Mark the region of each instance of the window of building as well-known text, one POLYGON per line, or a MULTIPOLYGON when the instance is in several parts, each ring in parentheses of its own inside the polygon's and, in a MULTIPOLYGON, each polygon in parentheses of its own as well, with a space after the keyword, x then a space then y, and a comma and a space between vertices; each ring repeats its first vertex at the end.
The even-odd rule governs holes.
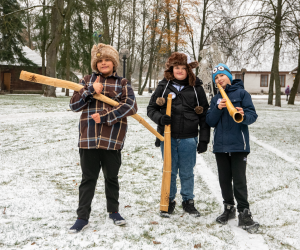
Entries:
POLYGON ((260 86, 263 87, 268 87, 268 75, 261 75, 261 81, 260 86))
POLYGON ((235 74, 235 79, 243 79, 243 78, 242 74, 235 74))
POLYGON ((285 75, 281 75, 279 76, 280 78, 280 85, 281 87, 285 87, 285 75))

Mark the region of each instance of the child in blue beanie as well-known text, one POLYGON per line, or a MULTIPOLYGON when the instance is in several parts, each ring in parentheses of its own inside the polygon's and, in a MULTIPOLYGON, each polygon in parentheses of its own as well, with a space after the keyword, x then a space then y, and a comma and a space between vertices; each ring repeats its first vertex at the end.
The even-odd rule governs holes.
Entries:
POLYGON ((209 126, 214 127, 213 150, 216 158, 218 169, 219 181, 222 193, 224 208, 224 212, 215 220, 222 224, 226 224, 228 220, 236 217, 236 211, 234 197, 237 202, 237 207, 239 214, 239 221, 238 225, 252 234, 257 231, 259 227, 259 223, 253 221, 249 207, 246 174, 247 156, 250 152, 249 135, 248 126, 256 121, 257 115, 250 94, 244 88, 244 84, 242 80, 238 79, 233 80, 230 69, 224 64, 221 63, 214 67, 212 74, 212 79, 215 84, 220 84, 225 91, 229 99, 236 108, 243 116, 243 121, 237 124, 230 115, 226 107, 226 99, 219 93, 213 97, 208 111, 206 117, 206 121, 209 126))

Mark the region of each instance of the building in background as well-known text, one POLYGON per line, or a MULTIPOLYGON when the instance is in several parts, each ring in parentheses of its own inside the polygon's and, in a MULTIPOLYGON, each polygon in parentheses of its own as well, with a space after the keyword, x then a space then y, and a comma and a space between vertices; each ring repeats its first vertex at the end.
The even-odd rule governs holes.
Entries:
MULTIPOLYGON (((246 90, 251 94, 265 94, 269 93, 269 89, 271 73, 271 65, 266 65, 263 64, 259 65, 250 65, 243 67, 246 71, 246 72, 241 69, 237 69, 237 67, 232 67, 231 72, 234 79, 240 79, 244 80, 244 85, 246 90)), ((294 81, 297 68, 295 68, 295 64, 283 63, 279 65, 279 70, 280 68, 279 74, 281 90, 282 94, 284 94, 284 90, 288 85, 292 88, 294 81)), ((274 94, 275 92, 275 81, 274 83, 274 94)), ((297 91, 300 92, 300 85, 297 91)))
POLYGON ((12 64, 5 62, 0 62, 0 85, 2 93, 13 93, 17 94, 20 93, 37 94, 41 94, 43 93, 41 84, 24 81, 19 79, 20 73, 23 70, 35 73, 42 74, 42 58, 37 52, 32 50, 25 45, 22 49, 26 57, 36 64, 36 67, 30 66, 23 66, 18 63, 12 64))

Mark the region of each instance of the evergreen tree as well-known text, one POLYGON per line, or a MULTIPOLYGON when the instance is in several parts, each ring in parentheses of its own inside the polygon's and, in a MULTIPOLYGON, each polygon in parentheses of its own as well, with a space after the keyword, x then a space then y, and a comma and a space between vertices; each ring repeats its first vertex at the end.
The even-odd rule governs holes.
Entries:
POLYGON ((1 15, 0 20, 0 49, 1 47, 0 54, 0 61, 5 61, 11 64, 18 63, 25 65, 32 66, 37 66, 33 62, 24 56, 24 52, 22 52, 22 47, 25 46, 21 35, 22 31, 25 27, 22 22, 20 18, 20 12, 13 14, 7 15, 7 14, 20 10, 20 6, 17 0, 0 0, 0 11, 1 15))

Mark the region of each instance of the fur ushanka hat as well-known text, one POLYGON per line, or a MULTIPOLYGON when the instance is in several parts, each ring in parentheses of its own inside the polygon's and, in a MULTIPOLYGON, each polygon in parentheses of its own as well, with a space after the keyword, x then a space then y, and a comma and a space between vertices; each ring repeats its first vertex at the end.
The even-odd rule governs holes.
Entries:
POLYGON ((179 65, 185 65, 187 68, 187 74, 189 78, 189 85, 191 86, 195 86, 196 77, 192 70, 193 68, 197 68, 199 65, 200 64, 196 61, 192 62, 190 57, 188 54, 177 52, 173 52, 175 53, 172 53, 165 65, 166 66, 166 70, 164 72, 164 77, 168 80, 174 80, 175 78, 173 74, 173 67, 179 65))
MULTIPOLYGON (((169 81, 171 81, 175 79, 173 72, 173 67, 179 65, 185 65, 187 68, 187 74, 189 81, 189 85, 193 87, 195 92, 196 97, 198 106, 196 106, 194 110, 198 114, 202 114, 203 112, 203 107, 199 106, 199 102, 197 94, 195 88, 196 77, 192 70, 193 68, 197 68, 200 64, 196 61, 192 62, 190 57, 188 54, 177 52, 173 52, 166 63, 166 69, 164 72, 164 77, 169 81)), ((165 98, 161 97, 158 97, 156 101, 157 105, 162 106, 165 104, 165 98)))
POLYGON ((114 66, 114 71, 116 71, 119 64, 119 54, 117 50, 113 47, 112 46, 101 43, 97 44, 99 45, 94 45, 91 51, 91 67, 93 72, 99 72, 97 68, 97 62, 101 59, 105 59, 103 58, 109 59, 113 62, 114 66))

